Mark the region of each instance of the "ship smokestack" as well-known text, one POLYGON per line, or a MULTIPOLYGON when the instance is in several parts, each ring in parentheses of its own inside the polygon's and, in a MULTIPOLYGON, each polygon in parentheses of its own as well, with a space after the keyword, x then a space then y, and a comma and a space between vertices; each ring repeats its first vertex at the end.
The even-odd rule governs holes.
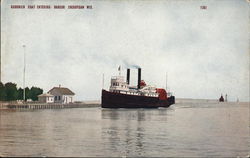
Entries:
POLYGON ((141 68, 138 68, 138 83, 137 88, 140 89, 141 75, 141 68))
POLYGON ((130 69, 127 69, 127 84, 131 83, 130 82, 130 69))

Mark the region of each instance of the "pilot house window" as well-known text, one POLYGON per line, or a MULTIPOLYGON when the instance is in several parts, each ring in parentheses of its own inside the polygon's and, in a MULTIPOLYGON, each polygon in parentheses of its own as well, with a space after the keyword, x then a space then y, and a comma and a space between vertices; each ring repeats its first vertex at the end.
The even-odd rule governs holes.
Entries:
POLYGON ((119 83, 114 82, 113 85, 114 86, 119 86, 119 83))

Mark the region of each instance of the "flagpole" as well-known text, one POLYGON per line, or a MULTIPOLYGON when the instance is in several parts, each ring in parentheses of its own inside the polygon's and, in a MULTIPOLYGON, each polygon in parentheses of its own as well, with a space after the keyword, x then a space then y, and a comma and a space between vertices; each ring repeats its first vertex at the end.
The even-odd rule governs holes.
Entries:
POLYGON ((121 66, 118 67, 119 75, 120 77, 121 74, 121 66))
POLYGON ((23 102, 25 102, 25 73, 26 63, 25 54, 26 56, 25 51, 25 47, 27 46, 23 45, 24 51, 24 59, 23 57, 24 62, 23 73, 23 102))

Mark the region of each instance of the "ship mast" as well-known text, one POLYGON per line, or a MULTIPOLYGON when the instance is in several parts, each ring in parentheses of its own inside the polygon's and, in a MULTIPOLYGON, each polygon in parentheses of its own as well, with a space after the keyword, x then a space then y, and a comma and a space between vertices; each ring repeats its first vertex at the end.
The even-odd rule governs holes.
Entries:
POLYGON ((102 89, 104 89, 104 74, 103 72, 102 81, 102 89))
POLYGON ((167 71, 166 74, 166 92, 167 90, 167 79, 168 75, 167 77, 167 71))

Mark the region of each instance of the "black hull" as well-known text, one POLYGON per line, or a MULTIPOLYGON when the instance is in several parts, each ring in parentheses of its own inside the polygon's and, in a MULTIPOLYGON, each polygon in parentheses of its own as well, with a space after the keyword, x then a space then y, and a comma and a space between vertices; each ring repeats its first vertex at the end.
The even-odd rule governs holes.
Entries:
POLYGON ((141 96, 124 94, 120 93, 111 92, 104 90, 102 90, 102 97, 101 104, 102 108, 153 108, 164 107, 168 107, 173 104, 175 104, 175 98, 176 97, 172 96, 166 100, 159 100, 159 98, 157 97, 141 96))

